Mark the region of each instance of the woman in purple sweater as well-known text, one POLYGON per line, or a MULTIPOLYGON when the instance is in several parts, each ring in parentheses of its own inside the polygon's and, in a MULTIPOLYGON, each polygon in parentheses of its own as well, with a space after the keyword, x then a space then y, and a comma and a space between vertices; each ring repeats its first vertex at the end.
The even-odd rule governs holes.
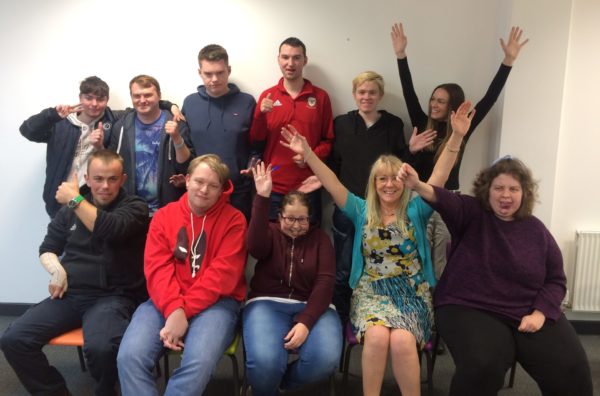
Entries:
POLYGON ((284 196, 277 222, 269 223, 269 209, 272 184, 271 174, 272 168, 261 162, 252 169, 257 193, 254 200, 247 238, 248 251, 257 260, 248 301, 243 311, 243 335, 246 354, 246 371, 253 396, 276 395, 278 387, 291 389, 326 378, 336 370, 342 349, 342 334, 340 320, 334 309, 330 307, 335 279, 335 262, 333 246, 327 234, 320 229, 309 225, 310 208, 307 194, 295 191, 284 196), (288 366, 288 352, 298 353, 298 359, 288 366))
POLYGON ((473 191, 474 197, 457 194, 420 182, 416 170, 405 164, 400 173, 406 184, 413 189, 441 214, 451 234, 452 242, 447 266, 437 286, 434 297, 436 327, 447 344, 456 366, 449 395, 496 395, 503 384, 505 374, 515 358, 537 383, 544 395, 592 395, 591 375, 586 355, 574 330, 561 311, 561 304, 567 288, 561 253, 553 237, 541 221, 532 215, 537 188, 530 171, 521 161, 507 156, 480 172, 474 182, 473 191))

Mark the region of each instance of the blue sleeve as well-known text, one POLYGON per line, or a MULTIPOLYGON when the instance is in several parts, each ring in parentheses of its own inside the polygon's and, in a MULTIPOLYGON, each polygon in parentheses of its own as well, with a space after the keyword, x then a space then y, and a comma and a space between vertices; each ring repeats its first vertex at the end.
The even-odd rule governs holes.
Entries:
POLYGON ((352 193, 353 192, 348 191, 345 207, 340 208, 345 215, 353 222, 355 228, 360 226, 364 221, 365 214, 366 208, 366 201, 352 193))

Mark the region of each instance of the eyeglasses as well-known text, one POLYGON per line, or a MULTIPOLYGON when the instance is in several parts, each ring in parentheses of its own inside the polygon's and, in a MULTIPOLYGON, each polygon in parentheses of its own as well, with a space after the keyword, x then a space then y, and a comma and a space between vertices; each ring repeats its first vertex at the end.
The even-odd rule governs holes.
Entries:
POLYGON ((284 220, 285 224, 289 225, 293 225, 296 221, 300 225, 307 225, 309 222, 309 217, 297 217, 299 218, 293 217, 288 217, 281 215, 279 216, 284 220))
POLYGON ((376 183, 382 184, 386 184, 389 182, 393 182, 391 183, 398 182, 398 180, 396 176, 377 176, 375 177, 376 183))

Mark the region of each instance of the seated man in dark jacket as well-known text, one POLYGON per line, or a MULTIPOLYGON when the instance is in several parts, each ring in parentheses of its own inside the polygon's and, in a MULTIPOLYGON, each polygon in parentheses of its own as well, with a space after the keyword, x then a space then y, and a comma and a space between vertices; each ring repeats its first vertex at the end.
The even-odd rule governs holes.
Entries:
POLYGON ((123 159, 115 153, 102 149, 91 154, 85 179, 90 192, 81 196, 75 174, 59 186, 56 196, 57 203, 64 205, 48 226, 48 231, 40 247, 40 262, 52 276, 49 287, 50 297, 29 309, 24 315, 11 324, 2 337, 0 343, 6 358, 27 390, 32 394, 69 395, 64 378, 49 363, 41 349, 50 339, 75 328, 83 327, 85 357, 91 374, 96 381, 95 395, 116 395, 115 387, 117 378, 116 357, 122 336, 138 303, 146 297, 143 269, 143 253, 148 221, 148 207, 141 198, 127 195, 121 187, 127 178, 123 171, 123 159))

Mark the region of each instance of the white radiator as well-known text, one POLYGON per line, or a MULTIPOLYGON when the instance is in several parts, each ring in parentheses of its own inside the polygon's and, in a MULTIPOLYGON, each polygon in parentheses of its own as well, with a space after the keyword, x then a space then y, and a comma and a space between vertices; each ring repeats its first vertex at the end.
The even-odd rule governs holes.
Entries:
POLYGON ((576 244, 576 253, 575 276, 573 288, 573 302, 572 307, 573 311, 600 312, 600 231, 589 232, 577 231, 576 244))

